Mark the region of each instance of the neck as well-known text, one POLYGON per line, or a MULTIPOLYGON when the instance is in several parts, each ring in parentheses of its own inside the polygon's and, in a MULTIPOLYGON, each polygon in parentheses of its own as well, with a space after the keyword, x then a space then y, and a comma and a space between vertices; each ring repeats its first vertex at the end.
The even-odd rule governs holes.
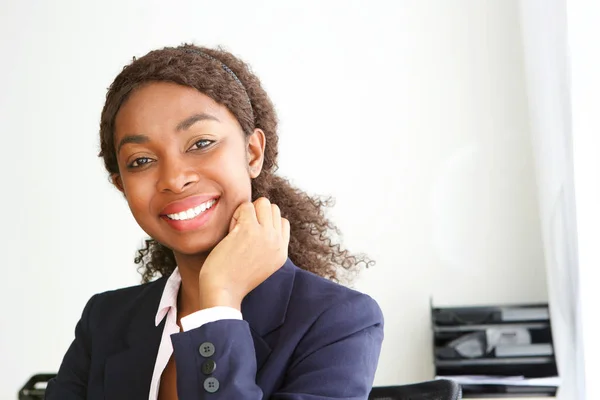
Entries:
POLYGON ((178 320, 183 317, 199 310, 199 273, 209 253, 201 253, 203 254, 189 255, 174 254, 181 277, 181 285, 178 297, 178 320))

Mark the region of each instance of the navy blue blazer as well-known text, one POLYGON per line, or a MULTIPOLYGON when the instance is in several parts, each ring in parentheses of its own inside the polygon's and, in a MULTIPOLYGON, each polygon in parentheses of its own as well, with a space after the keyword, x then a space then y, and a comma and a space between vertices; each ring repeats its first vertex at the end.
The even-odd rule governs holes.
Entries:
MULTIPOLYGON (((180 400, 216 399, 271 399, 275 400, 367 399, 373 382, 383 337, 383 317, 377 303, 368 296, 329 281, 297 267, 288 259, 284 266, 246 296, 242 304, 243 320, 222 320, 206 324, 198 328, 171 335, 177 369, 177 391, 180 400)), ((148 400, 151 380, 165 321, 155 327, 155 318, 166 280, 161 278, 151 283, 95 295, 89 300, 75 329, 75 338, 65 355, 56 378, 50 381, 46 390, 46 400, 86 399, 91 400, 148 400)))

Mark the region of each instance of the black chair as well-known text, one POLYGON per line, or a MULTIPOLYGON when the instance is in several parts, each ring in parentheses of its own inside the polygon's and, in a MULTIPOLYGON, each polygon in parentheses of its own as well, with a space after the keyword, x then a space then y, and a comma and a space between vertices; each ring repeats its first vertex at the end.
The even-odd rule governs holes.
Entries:
POLYGON ((45 393, 46 385, 50 379, 54 378, 56 376, 55 372, 50 374, 37 374, 31 377, 27 382, 20 390, 18 394, 18 400, 43 400, 45 393))
POLYGON ((462 399, 462 391, 460 385, 451 380, 436 380, 415 384, 399 386, 374 387, 369 396, 369 400, 458 400, 462 399))

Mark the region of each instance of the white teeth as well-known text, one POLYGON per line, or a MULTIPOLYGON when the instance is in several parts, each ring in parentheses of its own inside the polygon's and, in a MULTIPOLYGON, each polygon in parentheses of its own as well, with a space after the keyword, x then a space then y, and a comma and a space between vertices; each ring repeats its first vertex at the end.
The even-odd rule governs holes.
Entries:
POLYGON ((173 214, 166 214, 170 219, 177 220, 187 220, 192 219, 196 217, 208 209, 210 209, 216 202, 215 198, 206 202, 194 208, 188 209, 188 210, 173 214))

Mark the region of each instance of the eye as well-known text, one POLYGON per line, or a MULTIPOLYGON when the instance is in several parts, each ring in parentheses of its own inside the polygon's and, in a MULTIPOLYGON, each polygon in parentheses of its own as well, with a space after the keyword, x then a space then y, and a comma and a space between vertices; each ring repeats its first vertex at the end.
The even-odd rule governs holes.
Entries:
POLYGON ((190 150, 200 150, 204 149, 208 147, 215 142, 212 140, 204 139, 202 139, 194 143, 190 150))
POLYGON ((128 168, 138 168, 143 167, 143 166, 152 162, 152 159, 151 159, 147 157, 141 157, 136 159, 128 165, 128 168))

